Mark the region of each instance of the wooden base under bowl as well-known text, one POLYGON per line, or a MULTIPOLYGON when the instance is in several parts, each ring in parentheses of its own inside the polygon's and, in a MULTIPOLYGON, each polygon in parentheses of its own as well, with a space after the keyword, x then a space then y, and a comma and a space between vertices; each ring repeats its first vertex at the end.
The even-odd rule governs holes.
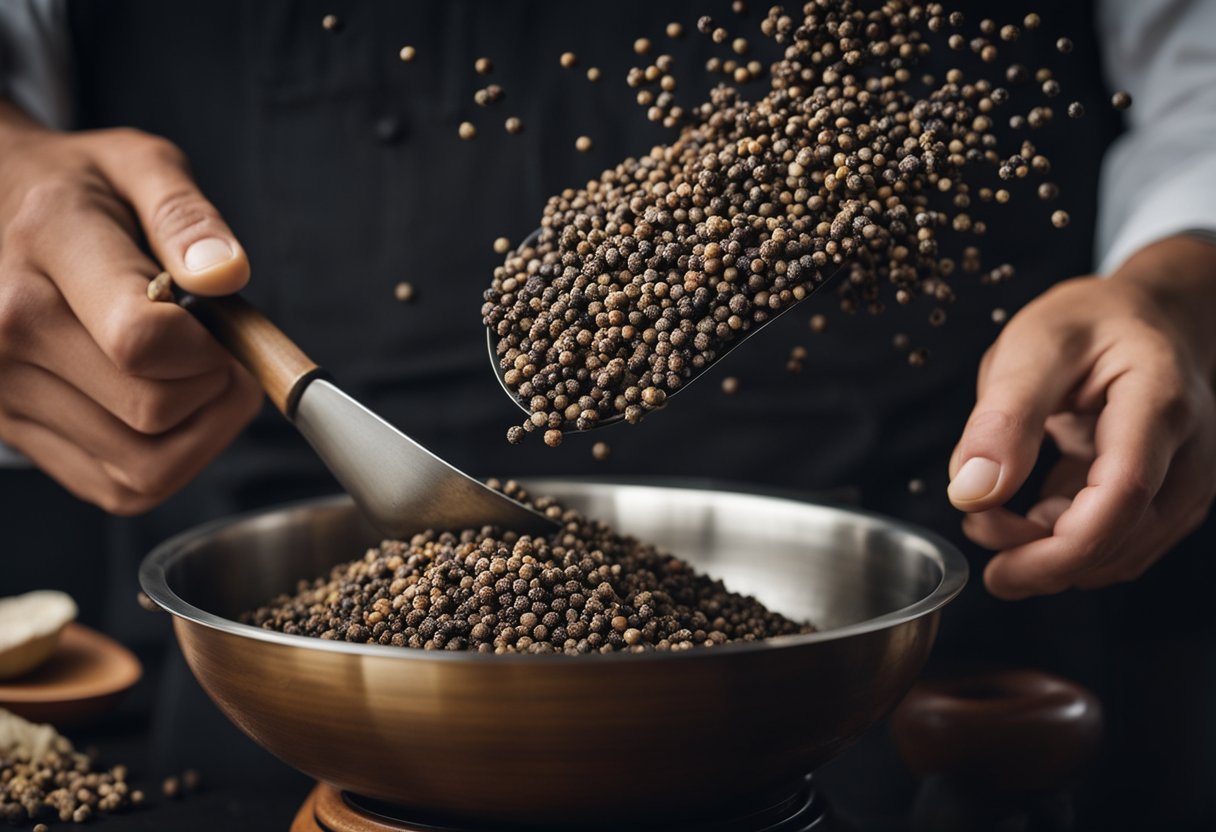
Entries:
MULTIPOLYGON (((451 825, 430 817, 420 822, 400 820, 384 813, 397 813, 390 807, 347 796, 329 784, 318 784, 309 794, 290 827, 290 832, 522 832, 526 830, 584 830, 588 832, 607 832, 625 828, 591 821, 586 823, 575 821, 559 826, 484 825, 479 823, 451 825)), ((805 788, 782 801, 735 817, 708 823, 701 821, 688 825, 663 823, 658 825, 629 825, 630 829, 672 832, 799 832, 844 832, 841 826, 833 820, 807 777, 805 788)))

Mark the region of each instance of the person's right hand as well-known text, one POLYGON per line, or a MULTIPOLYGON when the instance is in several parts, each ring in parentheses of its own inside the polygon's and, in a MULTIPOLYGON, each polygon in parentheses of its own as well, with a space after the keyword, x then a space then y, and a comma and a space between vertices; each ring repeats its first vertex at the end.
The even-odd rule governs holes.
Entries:
POLYGON ((182 487, 234 438, 260 407, 261 389, 191 315, 175 304, 149 301, 146 284, 162 269, 139 248, 141 235, 178 286, 200 295, 233 293, 249 280, 247 256, 215 209, 199 192, 182 153, 168 141, 129 129, 57 134, 34 126, 7 103, 0 101, 0 441, 21 452, 72 493, 115 514, 143 513, 182 487))

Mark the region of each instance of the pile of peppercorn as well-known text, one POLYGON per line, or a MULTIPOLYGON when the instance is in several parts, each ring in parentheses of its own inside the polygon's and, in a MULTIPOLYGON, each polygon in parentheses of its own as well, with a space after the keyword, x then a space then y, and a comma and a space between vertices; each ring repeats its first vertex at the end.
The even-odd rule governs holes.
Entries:
MULTIPOLYGON (((102 813, 112 813, 126 810, 144 803, 144 793, 128 786, 126 767, 116 766, 107 770, 95 769, 90 757, 75 750, 66 738, 53 733, 45 748, 0 747, 0 821, 12 824, 58 820, 65 823, 84 823, 102 813)), ((0 721, 6 722, 8 732, 15 735, 52 730, 44 726, 34 726, 4 711, 0 711, 0 721)), ((38 823, 34 829, 47 829, 44 823, 38 823)))
POLYGON ((811 627, 770 611, 753 598, 729 592, 717 581, 695 572, 689 564, 562 507, 550 497, 532 499, 516 482, 489 484, 563 524, 550 538, 523 536, 489 527, 455 533, 422 533, 407 541, 385 541, 358 560, 335 567, 327 578, 301 582, 295 594, 280 596, 242 618, 244 622, 286 633, 353 642, 431 649, 574 654, 621 651, 678 650, 813 631, 811 627))
MULTIPOLYGON (((512 444, 539 429, 548 445, 559 445, 564 430, 585 429, 618 417, 634 424, 713 362, 730 344, 805 297, 838 272, 842 307, 879 313, 889 297, 902 304, 926 297, 933 306, 929 321, 942 324, 953 293, 949 280, 956 271, 977 274, 985 284, 1007 280, 1014 274, 1008 263, 985 270, 971 238, 985 234, 985 223, 971 215, 973 201, 1008 203, 1008 189, 974 186, 979 171, 989 179, 1012 180, 1049 172, 1051 164, 1029 139, 1003 149, 994 128, 1001 110, 1013 108, 1007 88, 954 67, 939 78, 913 72, 932 47, 972 53, 986 66, 1041 21, 1033 13, 1017 24, 984 20, 965 37, 963 16, 936 3, 812 0, 796 16, 775 5, 760 24, 762 33, 784 47, 784 57, 769 68, 769 89, 756 101, 743 100, 737 87, 721 83, 699 107, 674 104, 668 54, 630 72, 626 81, 660 112, 651 116, 683 127, 674 141, 606 171, 582 188, 565 190, 546 204, 536 241, 506 256, 484 295, 483 320, 495 338, 503 379, 531 415, 507 434, 512 444), (947 238, 962 254, 948 257, 947 238)), ((1045 101, 1062 91, 1047 68, 1034 73, 1013 62, 996 78, 1015 85, 1037 84, 1045 101)), ((1045 103, 1007 116, 1013 130, 1040 129, 1053 119, 1054 109, 1045 103)), ((696 27, 719 44, 731 35, 707 16, 696 27)), ((1067 226, 1067 213, 1055 211, 1052 225, 1067 226)), ((1056 186, 1045 182, 1039 195, 1052 199, 1056 186)), ((1075 101, 1066 111, 1078 118, 1084 109, 1075 101)), ((1060 38, 1058 51, 1071 52, 1071 42, 1060 38)))

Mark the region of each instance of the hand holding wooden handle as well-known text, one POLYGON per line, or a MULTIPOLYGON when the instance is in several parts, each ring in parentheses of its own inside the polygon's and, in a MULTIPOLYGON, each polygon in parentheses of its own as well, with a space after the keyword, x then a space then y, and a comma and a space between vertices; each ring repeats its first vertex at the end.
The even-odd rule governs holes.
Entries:
POLYGON ((237 294, 225 297, 207 298, 188 296, 181 301, 181 305, 193 314, 232 355, 240 361, 262 386, 273 403, 287 418, 291 419, 300 395, 309 382, 323 374, 323 370, 280 330, 248 302, 237 294))

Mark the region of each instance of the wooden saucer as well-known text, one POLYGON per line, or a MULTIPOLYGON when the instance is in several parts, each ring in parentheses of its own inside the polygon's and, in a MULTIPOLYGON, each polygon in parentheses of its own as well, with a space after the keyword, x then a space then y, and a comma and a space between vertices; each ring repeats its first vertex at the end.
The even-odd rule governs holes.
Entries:
POLYGON ((31 672, 16 679, 0 682, 0 707, 31 721, 59 726, 80 724, 98 716, 107 710, 141 678, 142 668, 137 658, 119 643, 97 631, 72 622, 63 630, 57 650, 48 661, 31 672))

